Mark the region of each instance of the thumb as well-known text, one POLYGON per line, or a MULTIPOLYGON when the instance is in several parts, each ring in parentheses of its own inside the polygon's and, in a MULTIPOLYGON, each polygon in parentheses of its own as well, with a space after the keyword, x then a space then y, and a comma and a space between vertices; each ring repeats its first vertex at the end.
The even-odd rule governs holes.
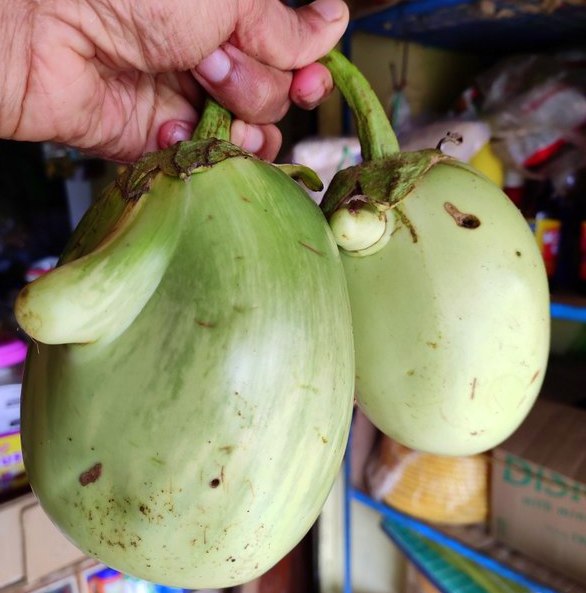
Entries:
POLYGON ((319 59, 335 46, 344 33, 348 23, 348 8, 344 0, 316 0, 310 4, 297 9, 289 8, 277 0, 244 0, 240 5, 239 15, 230 42, 245 53, 266 64, 285 71, 298 69, 319 59))

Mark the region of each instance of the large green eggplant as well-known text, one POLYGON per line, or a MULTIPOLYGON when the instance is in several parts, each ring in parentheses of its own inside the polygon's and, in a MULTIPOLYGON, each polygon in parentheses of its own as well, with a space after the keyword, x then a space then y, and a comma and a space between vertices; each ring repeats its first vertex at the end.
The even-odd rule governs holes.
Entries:
POLYGON ((336 174, 321 203, 339 244, 350 293, 355 338, 358 404, 381 431, 410 448, 443 455, 468 455, 488 450, 507 438, 524 419, 538 395, 545 374, 549 345, 549 291, 543 262, 530 229, 520 212, 500 189, 475 170, 437 150, 400 153, 397 140, 381 106, 362 74, 342 56, 334 51, 323 60, 355 116, 364 162, 336 174))
POLYGON ((22 410, 22 445, 30 483, 46 512, 63 532, 86 553, 123 572, 166 585, 193 588, 229 587, 251 580, 279 561, 311 529, 339 470, 346 444, 354 397, 354 360, 348 295, 337 247, 320 210, 286 173, 218 138, 197 139, 148 156, 129 169, 85 215, 56 269, 23 289, 15 307, 21 327, 34 339, 26 364, 22 410))

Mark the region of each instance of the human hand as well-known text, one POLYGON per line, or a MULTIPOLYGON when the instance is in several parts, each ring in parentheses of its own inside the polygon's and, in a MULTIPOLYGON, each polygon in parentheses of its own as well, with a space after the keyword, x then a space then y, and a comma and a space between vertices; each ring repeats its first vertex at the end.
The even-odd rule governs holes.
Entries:
POLYGON ((18 0, 7 8, 5 2, 0 5, 0 78, 3 93, 0 97, 0 137, 32 141, 51 141, 77 147, 91 154, 122 161, 132 161, 144 153, 189 137, 198 117, 205 90, 234 114, 232 141, 268 160, 276 157, 282 139, 274 124, 286 113, 291 101, 304 108, 313 108, 327 96, 333 85, 329 71, 315 61, 335 45, 347 26, 348 10, 342 0, 320 0, 293 11, 276 0, 143 0, 140 4, 127 0, 45 0, 41 2, 18 0))

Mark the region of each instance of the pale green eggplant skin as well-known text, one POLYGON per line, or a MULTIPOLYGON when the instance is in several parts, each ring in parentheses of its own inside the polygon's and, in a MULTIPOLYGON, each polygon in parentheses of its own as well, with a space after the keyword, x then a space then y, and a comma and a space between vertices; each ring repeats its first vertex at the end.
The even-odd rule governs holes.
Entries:
MULTIPOLYGON (((355 336, 357 401, 368 417, 383 433, 410 448, 440 455, 469 455, 486 451, 503 442, 523 421, 539 393, 547 365, 550 332, 549 293, 543 262, 528 224, 509 198, 496 186, 470 167, 430 150, 421 159, 415 154, 414 162, 421 162, 421 169, 392 201, 373 200, 394 226, 388 242, 375 253, 363 256, 341 250, 350 296, 355 336)), ((372 163, 389 188, 398 178, 382 160, 372 163)), ((404 161, 409 155, 402 152, 397 158, 404 161)), ((367 178, 362 180, 362 189, 368 186, 367 178)))
POLYGON ((339 253, 324 216, 302 188, 276 167, 233 149, 230 158, 196 167, 180 176, 151 171, 135 196, 127 196, 115 186, 88 213, 63 256, 60 266, 22 291, 15 310, 22 327, 34 340, 26 363, 22 404, 22 444, 30 485, 51 519, 82 551, 123 572, 158 583, 185 588, 221 588, 245 583, 264 573, 297 544, 313 525, 340 469, 346 445, 354 400, 354 356, 349 297, 339 253))

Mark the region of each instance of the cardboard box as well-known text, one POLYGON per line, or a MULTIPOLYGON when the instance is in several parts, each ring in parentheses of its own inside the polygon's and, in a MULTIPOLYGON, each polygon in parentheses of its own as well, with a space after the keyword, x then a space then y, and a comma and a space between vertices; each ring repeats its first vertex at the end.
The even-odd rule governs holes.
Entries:
POLYGON ((18 583, 26 585, 42 580, 52 574, 87 558, 80 550, 71 544, 59 530, 55 527, 39 505, 35 496, 30 493, 0 505, 0 589, 18 583))
POLYGON ((586 583, 586 411, 560 403, 540 399, 518 430, 504 443, 493 452, 491 495, 491 529, 498 540, 553 569, 582 583, 586 583))

